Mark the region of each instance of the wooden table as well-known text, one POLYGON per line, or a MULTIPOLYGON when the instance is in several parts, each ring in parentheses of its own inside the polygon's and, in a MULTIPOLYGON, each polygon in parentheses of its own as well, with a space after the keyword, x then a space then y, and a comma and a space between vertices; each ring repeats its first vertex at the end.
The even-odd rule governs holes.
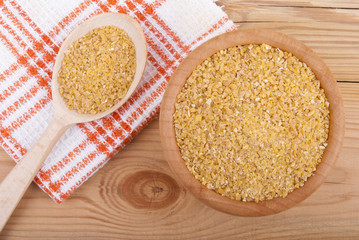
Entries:
MULTIPOLYGON (((159 136, 158 120, 154 121, 136 137, 134 141, 118 154, 103 168, 71 195, 69 199, 59 205, 55 203, 33 183, 28 190, 1 235, 0 239, 50 239, 55 238, 70 239, 251 239, 359 239, 359 65, 359 1, 351 0, 325 0, 283 1, 223 0, 217 2, 241 28, 270 28, 287 34, 303 41, 321 56, 329 66, 338 82, 344 101, 346 113, 346 131, 343 149, 338 162, 325 183, 308 199, 289 210, 272 216, 247 218, 233 216, 219 212, 208 207, 196 199, 175 180, 162 154, 159 136)), ((0 181, 10 170, 15 163, 0 149, 0 181)))

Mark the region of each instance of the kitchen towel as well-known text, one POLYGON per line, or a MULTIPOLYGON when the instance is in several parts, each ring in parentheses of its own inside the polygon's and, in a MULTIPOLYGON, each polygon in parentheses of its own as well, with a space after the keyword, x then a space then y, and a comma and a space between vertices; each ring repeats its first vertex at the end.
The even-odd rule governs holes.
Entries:
POLYGON ((35 182, 58 203, 67 198, 70 194, 108 161, 111 157, 125 146, 150 121, 158 115, 160 103, 167 84, 172 73, 184 57, 201 43, 219 34, 236 29, 233 23, 213 0, 140 0, 128 1, 102 0, 94 1, 72 0, 58 0, 54 1, 42 0, 0 0, 0 144, 15 161, 19 161, 26 152, 37 140, 45 129, 53 115, 50 84, 55 58, 62 42, 75 27, 90 17, 105 12, 116 12, 128 14, 139 22, 145 33, 148 49, 148 57, 145 72, 140 84, 130 99, 116 112, 100 120, 73 126, 63 135, 50 154, 36 177, 35 182))

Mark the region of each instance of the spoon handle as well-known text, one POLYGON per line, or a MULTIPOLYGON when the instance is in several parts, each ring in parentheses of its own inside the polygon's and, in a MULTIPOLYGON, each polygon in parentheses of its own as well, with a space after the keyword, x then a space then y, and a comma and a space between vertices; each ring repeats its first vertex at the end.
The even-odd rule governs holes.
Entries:
POLYGON ((55 144, 62 135, 71 124, 68 123, 55 115, 55 116, 50 123, 38 141, 26 154, 12 170, 1 183, 0 188, 0 231, 2 230, 14 210, 30 184, 55 144))

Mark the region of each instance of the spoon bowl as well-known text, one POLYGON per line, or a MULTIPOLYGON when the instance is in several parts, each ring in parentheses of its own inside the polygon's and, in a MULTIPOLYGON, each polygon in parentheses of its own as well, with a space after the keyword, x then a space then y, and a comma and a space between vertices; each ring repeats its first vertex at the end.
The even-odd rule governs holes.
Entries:
POLYGON ((92 121, 103 117, 113 112, 126 102, 135 90, 139 83, 145 69, 147 54, 146 42, 144 34, 139 24, 133 19, 125 14, 109 13, 105 13, 91 18, 78 26, 66 39, 63 43, 56 58, 52 79, 52 93, 54 113, 53 118, 40 138, 6 177, 0 185, 0 231, 1 231, 28 187, 39 170, 53 147, 65 131, 72 125, 76 123, 92 121), (81 114, 74 110, 69 110, 59 92, 58 75, 66 50, 77 40, 96 28, 98 28, 109 25, 114 26, 124 30, 128 34, 135 46, 136 69, 133 81, 129 88, 125 97, 116 104, 107 110, 96 114, 81 114))
POLYGON ((52 96, 55 113, 62 115, 66 115, 67 118, 71 117, 71 121, 75 123, 91 121, 101 118, 111 113, 116 110, 126 102, 135 90, 139 83, 143 74, 146 63, 147 55, 147 50, 145 37, 141 27, 136 20, 125 14, 113 13, 105 13, 93 17, 84 22, 71 32, 62 44, 56 59, 53 72, 52 81, 52 96), (133 81, 125 97, 108 110, 95 114, 81 114, 74 110, 70 110, 66 105, 58 90, 59 86, 57 79, 60 68, 66 51, 75 41, 84 36, 95 28, 99 28, 107 25, 112 25, 124 30, 129 36, 135 45, 136 53, 136 70, 133 81))

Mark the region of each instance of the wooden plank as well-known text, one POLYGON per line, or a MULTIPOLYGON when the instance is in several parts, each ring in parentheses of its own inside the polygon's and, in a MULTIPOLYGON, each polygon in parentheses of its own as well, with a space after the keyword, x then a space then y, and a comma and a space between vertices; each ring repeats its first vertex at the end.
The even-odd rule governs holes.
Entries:
POLYGON ((336 0, 301 0, 303 1, 295 0, 290 1, 276 0, 258 0, 254 1, 246 0, 220 0, 220 2, 226 5, 237 4, 241 5, 245 5, 249 4, 259 6, 283 6, 287 7, 306 8, 317 8, 340 9, 352 9, 354 10, 359 9, 359 1, 345 0, 340 1, 336 0))
MULTIPOLYGON (((163 157, 160 144, 158 120, 153 122, 130 144, 110 161, 63 203, 59 205, 55 203, 33 183, 16 210, 5 229, 0 235, 1 239, 42 238, 131 239, 278 239, 300 239, 304 237, 311 239, 354 239, 359 236, 359 166, 357 162, 359 139, 359 83, 338 83, 345 103, 347 124, 344 145, 340 158, 327 180, 315 193, 303 202, 289 210, 278 214, 264 217, 237 217, 219 212, 208 207, 196 199, 173 179, 173 175, 163 157), (138 178, 137 172, 142 172, 143 178, 138 178)), ((0 154, 0 179, 4 176, 14 163, 1 149, 0 154)))
POLYGON ((314 50, 318 55, 322 57, 334 74, 337 81, 359 82, 359 2, 357 1, 289 1, 240 1, 222 0, 217 3, 225 8, 224 9, 235 23, 239 24, 239 28, 267 28, 282 32, 298 39, 302 41, 314 50))
MULTIPOLYGON (((359 235, 359 166, 357 161, 359 154, 359 84, 350 82, 359 82, 359 1, 351 0, 298 0, 294 1, 246 0, 222 0, 217 2, 241 28, 270 28, 287 34, 301 40, 308 45, 325 60, 338 81, 343 98, 346 112, 346 129, 344 145, 338 162, 326 181, 312 196, 290 210, 272 216, 252 218, 236 217, 213 210, 196 199, 175 181, 162 154, 158 129, 158 121, 153 122, 126 147, 60 205, 56 204, 33 183, 17 208, 5 229, 0 234, 0 239, 51 239, 55 238, 68 239, 227 239, 357 239, 359 235), (139 179, 135 173, 145 171, 145 178, 139 179)), ((0 179, 1 181, 15 164, 1 148, 0 153, 0 179)))

